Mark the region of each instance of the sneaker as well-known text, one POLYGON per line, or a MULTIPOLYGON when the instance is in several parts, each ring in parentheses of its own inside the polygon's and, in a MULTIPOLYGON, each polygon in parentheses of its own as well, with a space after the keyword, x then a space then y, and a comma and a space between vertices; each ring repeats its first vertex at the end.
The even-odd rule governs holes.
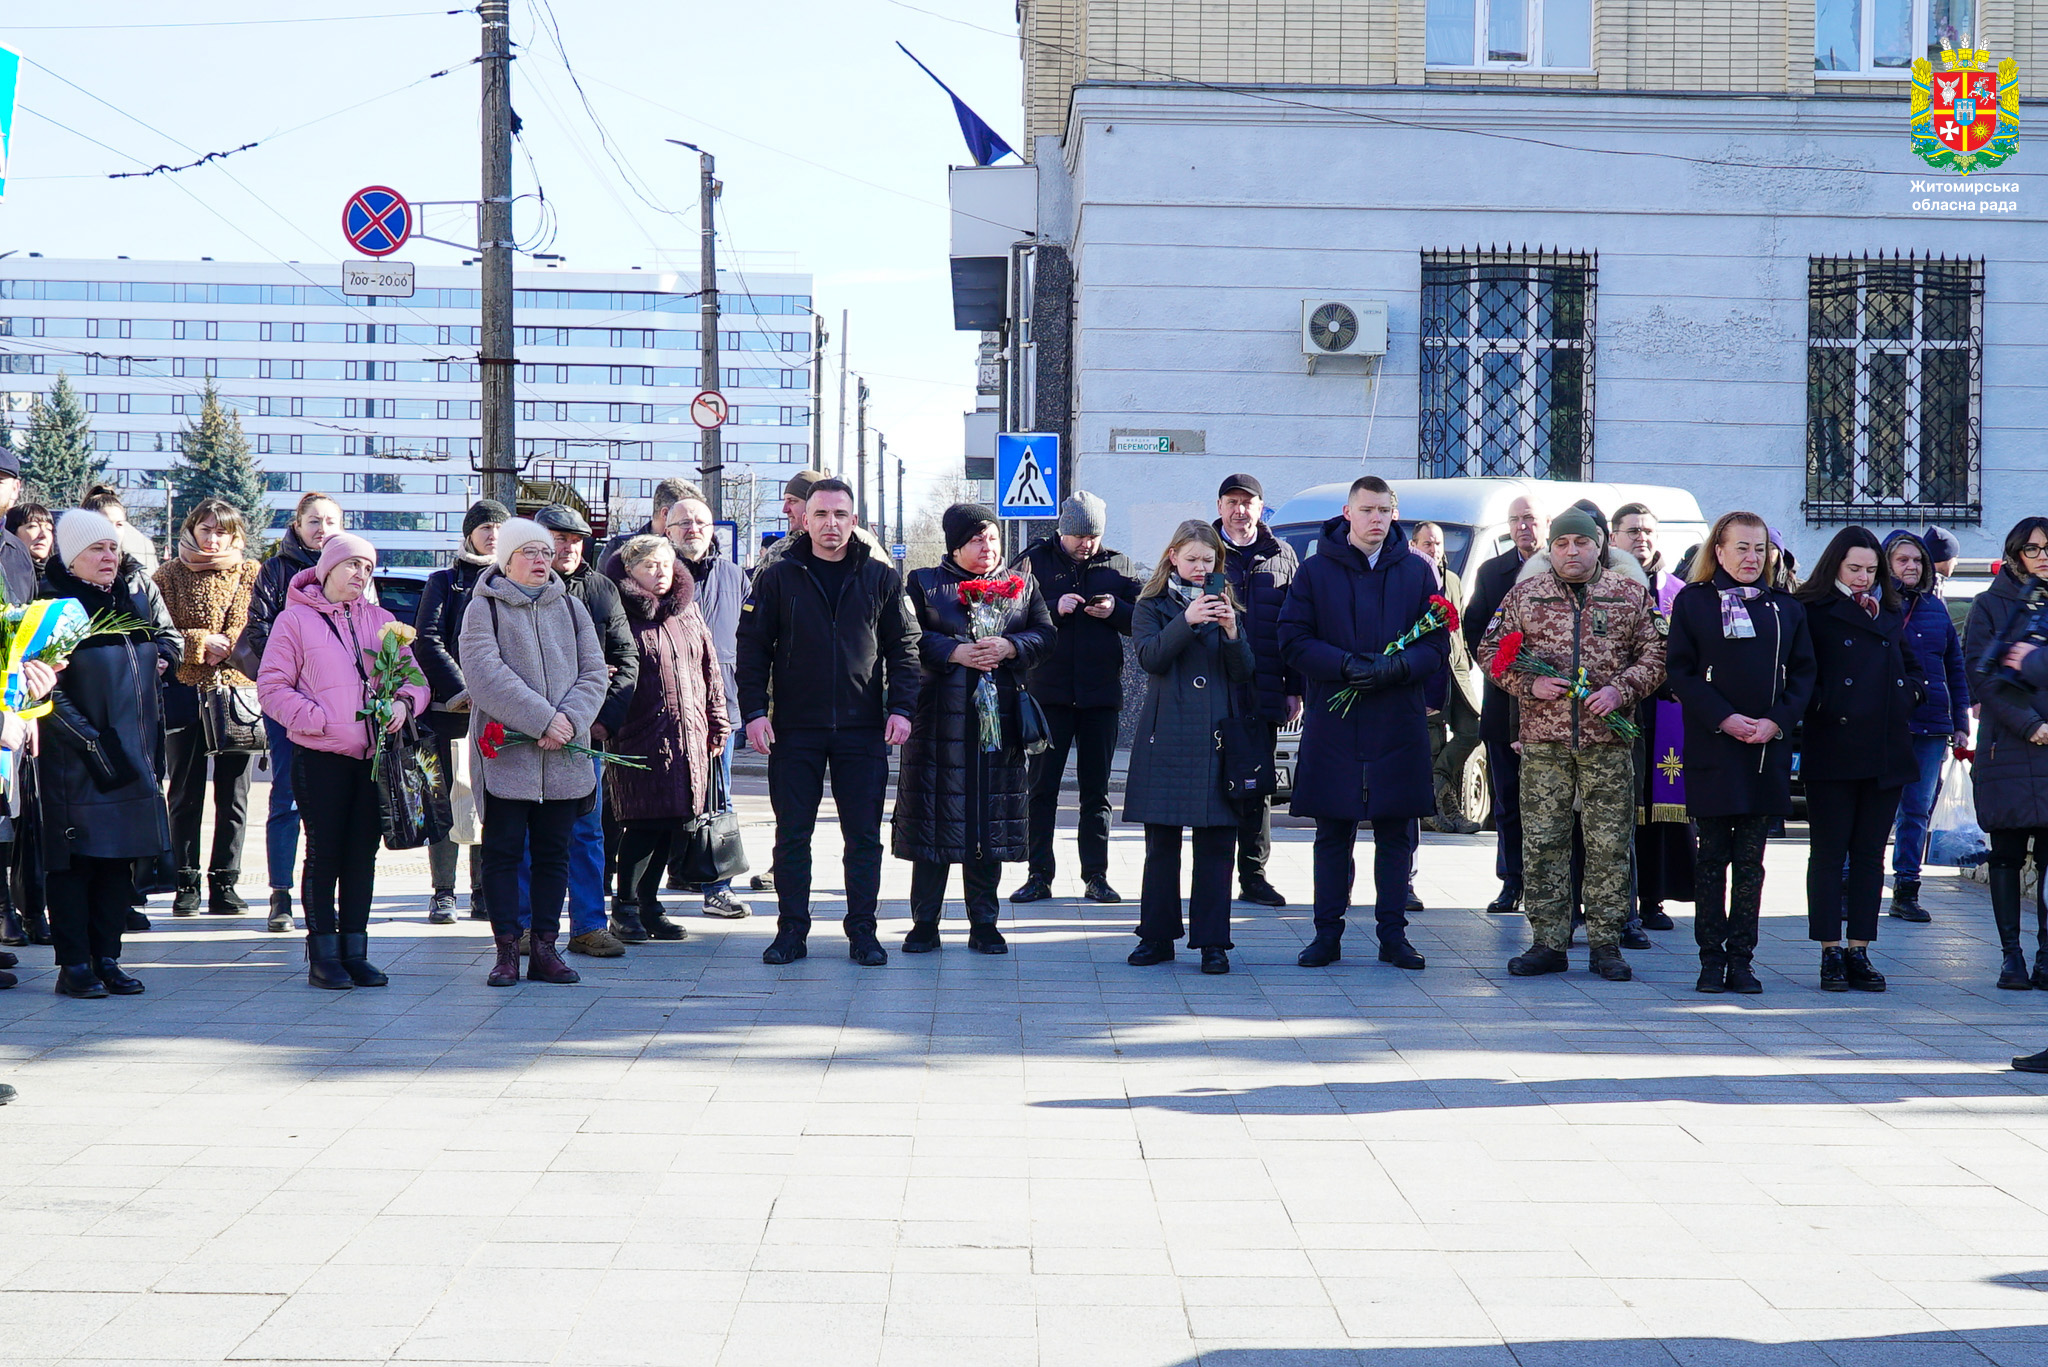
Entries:
POLYGON ((971 925, 967 947, 974 952, 990 955, 1001 955, 1009 953, 1007 941, 994 923, 982 922, 971 925))
POLYGON ((427 918, 429 924, 442 925, 453 924, 455 920, 456 899, 452 890, 437 890, 433 893, 427 918))
POLYGON ((1256 876, 1242 880, 1237 900, 1274 908, 1284 908, 1287 904, 1286 898, 1276 890, 1264 876, 1256 876))
POLYGON ((1510 974, 1514 976, 1535 976, 1567 971, 1569 965, 1567 956, 1563 950, 1555 949, 1539 943, 1533 944, 1520 955, 1510 960, 1508 966, 1510 974))
POLYGON ((569 952, 595 957, 610 958, 624 956, 625 945, 604 927, 572 936, 566 946, 569 952))
POLYGON ((751 908, 747 903, 733 896, 729 889, 719 889, 703 894, 703 911, 705 915, 726 919, 741 919, 749 917, 752 913, 751 908))
POLYGON ((1088 901, 1105 904, 1121 903, 1123 899, 1119 893, 1107 883, 1106 878, 1100 875, 1086 879, 1084 887, 1084 896, 1088 901))

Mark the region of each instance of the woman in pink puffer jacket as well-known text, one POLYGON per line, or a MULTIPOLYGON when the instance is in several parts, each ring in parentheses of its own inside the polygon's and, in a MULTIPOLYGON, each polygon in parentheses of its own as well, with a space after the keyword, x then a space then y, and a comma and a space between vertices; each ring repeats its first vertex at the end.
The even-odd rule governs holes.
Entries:
MULTIPOLYGON (((368 697, 366 677, 384 627, 397 619, 364 596, 372 582, 377 552, 367 540, 349 533, 334 533, 324 542, 318 563, 290 580, 285 608, 274 621, 257 682, 263 712, 288 730, 294 749, 292 781, 308 838, 301 897, 307 920, 308 979, 313 986, 335 989, 386 985, 389 979, 367 959, 367 926, 381 826, 371 761, 374 740, 369 723, 357 717, 368 697)), ((395 730, 427 708, 431 694, 423 684, 400 689, 397 711, 386 730, 395 730)))

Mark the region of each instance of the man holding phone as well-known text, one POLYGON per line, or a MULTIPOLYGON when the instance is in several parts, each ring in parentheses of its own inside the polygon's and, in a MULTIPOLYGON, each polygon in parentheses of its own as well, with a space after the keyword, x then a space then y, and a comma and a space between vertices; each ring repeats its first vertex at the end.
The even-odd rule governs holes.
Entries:
MULTIPOLYGON (((1265 505, 1261 481, 1246 472, 1227 475, 1219 486, 1215 527, 1225 546, 1225 563, 1220 567, 1237 596, 1254 657, 1253 714, 1267 726, 1270 748, 1279 727, 1302 714, 1302 680, 1283 660, 1279 637, 1281 612, 1299 565, 1294 551, 1263 523, 1265 505)), ((1266 870, 1271 848, 1270 797, 1262 795, 1239 800, 1241 818, 1238 843, 1239 900, 1276 908, 1286 906, 1286 898, 1271 885, 1266 870)))
POLYGON ((1411 971, 1425 968, 1425 959, 1408 940, 1406 911, 1417 820, 1436 812, 1424 686, 1449 659, 1448 631, 1441 626, 1391 654, 1387 649, 1421 621, 1438 591, 1437 573, 1426 559, 1412 552, 1397 519, 1396 497, 1385 480, 1368 474, 1353 482, 1344 512, 1323 525, 1316 551, 1297 573, 1277 628, 1287 666, 1307 679, 1304 726, 1291 811, 1317 820, 1314 853, 1314 938, 1297 959, 1303 967, 1322 967, 1338 959, 1355 876, 1355 842, 1360 823, 1370 821, 1373 829, 1375 909, 1380 961, 1411 971))
POLYGON ((1131 634, 1133 605, 1141 586, 1126 555, 1102 546, 1107 507, 1093 494, 1078 490, 1061 506, 1056 535, 1031 545, 1014 564, 1037 579, 1058 631, 1052 653, 1030 673, 1026 688, 1046 713, 1051 743, 1034 761, 1030 802, 1028 877, 1010 897, 1014 904, 1050 898, 1055 870, 1053 844, 1061 787, 1070 749, 1074 754, 1080 791, 1078 840, 1081 871, 1087 900, 1108 904, 1123 900, 1107 882, 1110 818, 1109 781, 1123 698, 1124 639, 1131 634))

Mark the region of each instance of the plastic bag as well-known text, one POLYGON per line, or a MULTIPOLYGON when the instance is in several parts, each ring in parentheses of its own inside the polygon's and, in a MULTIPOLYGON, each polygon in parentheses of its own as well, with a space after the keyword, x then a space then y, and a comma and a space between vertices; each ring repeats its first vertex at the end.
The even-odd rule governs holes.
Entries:
POLYGON ((1969 766, 1951 756, 1944 765, 1940 791, 1930 817, 1929 842, 1925 863, 1971 868, 1986 861, 1989 855, 1988 838, 1978 822, 1975 810, 1973 785, 1969 766))

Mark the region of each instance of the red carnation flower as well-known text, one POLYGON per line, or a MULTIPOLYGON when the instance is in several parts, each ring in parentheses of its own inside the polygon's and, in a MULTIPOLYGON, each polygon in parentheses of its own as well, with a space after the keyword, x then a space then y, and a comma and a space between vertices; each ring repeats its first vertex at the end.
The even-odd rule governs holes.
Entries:
POLYGON ((1495 657, 1488 670, 1497 682, 1502 682, 1513 669, 1524 642, 1524 634, 1519 631, 1506 633, 1500 640, 1495 657))
POLYGON ((505 729, 501 723, 495 720, 486 724, 478 740, 478 749, 485 758, 497 758, 506 736, 505 729))
POLYGON ((1433 594, 1430 599, 1430 604, 1444 615, 1447 629, 1453 631, 1459 630, 1460 620, 1456 607, 1442 594, 1433 594))

